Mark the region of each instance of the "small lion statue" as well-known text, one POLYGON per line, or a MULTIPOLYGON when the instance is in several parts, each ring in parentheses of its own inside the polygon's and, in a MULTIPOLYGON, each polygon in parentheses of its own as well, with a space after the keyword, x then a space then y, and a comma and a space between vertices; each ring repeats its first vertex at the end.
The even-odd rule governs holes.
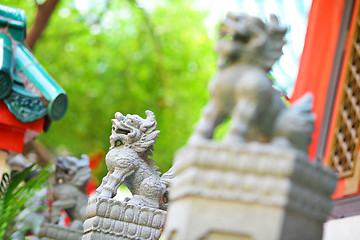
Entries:
POLYGON ((133 198, 125 200, 130 204, 155 208, 165 210, 167 209, 168 201, 167 197, 169 185, 174 176, 174 166, 160 178, 160 172, 157 171, 158 167, 152 165, 155 161, 148 158, 148 156, 152 156, 153 145, 156 141, 155 139, 161 131, 156 130, 157 123, 153 112, 148 110, 145 112, 148 118, 144 119, 137 115, 124 115, 119 112, 115 113, 115 119, 112 119, 112 133, 110 137, 110 141, 111 147, 105 158, 108 170, 108 174, 103 179, 101 185, 97 188, 95 197, 102 198, 112 198, 116 195, 118 187, 124 183, 133 194, 133 198))
POLYGON ((227 117, 231 116, 230 130, 223 140, 224 144, 235 144, 247 141, 272 142, 281 143, 305 152, 311 140, 310 136, 313 129, 314 116, 311 112, 312 102, 312 96, 307 94, 289 109, 282 101, 279 93, 272 87, 272 80, 268 77, 268 73, 274 63, 282 54, 282 48, 285 43, 284 38, 287 29, 281 26, 276 16, 272 15, 269 22, 265 23, 258 18, 244 14, 238 15, 229 13, 219 29, 219 40, 216 47, 216 51, 219 56, 218 64, 219 70, 210 82, 209 87, 211 98, 210 102, 204 108, 202 117, 198 123, 194 132, 189 140, 189 144, 200 144, 212 139, 215 128, 224 121, 227 117))
POLYGON ((56 181, 53 192, 53 204, 51 210, 51 223, 58 224, 62 209, 65 210, 71 220, 70 228, 82 230, 83 223, 86 218, 86 209, 88 200, 88 196, 86 194, 85 188, 91 176, 91 171, 89 167, 89 158, 87 155, 83 154, 80 159, 71 156, 58 158, 56 164, 56 171, 55 175, 56 181))

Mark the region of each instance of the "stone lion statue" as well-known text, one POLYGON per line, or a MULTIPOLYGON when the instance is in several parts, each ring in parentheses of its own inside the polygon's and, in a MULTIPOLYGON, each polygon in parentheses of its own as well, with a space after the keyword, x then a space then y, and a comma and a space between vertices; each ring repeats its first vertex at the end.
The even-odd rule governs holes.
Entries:
POLYGON ((62 209, 63 211, 64 209, 72 221, 69 227, 72 228, 82 230, 83 221, 86 219, 86 210, 88 199, 85 189, 87 183, 91 177, 91 171, 89 167, 89 157, 83 153, 79 159, 75 157, 58 157, 56 164, 56 171, 55 175, 56 181, 53 192, 53 205, 51 209, 51 223, 58 224, 62 209))
POLYGON ((281 26, 276 16, 272 15, 269 22, 265 23, 258 18, 243 14, 239 15, 229 13, 219 29, 219 38, 216 48, 219 57, 218 64, 219 70, 210 82, 209 87, 211 98, 210 102, 204 108, 202 117, 198 123, 194 132, 189 140, 189 144, 197 144, 212 139, 215 128, 224 121, 227 117, 231 116, 230 129, 223 142, 234 144, 246 141, 254 141, 267 142, 272 141, 286 144, 305 151, 311 140, 310 135, 313 129, 314 116, 311 112, 312 102, 312 95, 306 95, 296 104, 292 108, 287 108, 281 99, 280 95, 272 86, 272 80, 268 77, 268 73, 274 63, 282 54, 282 48, 285 43, 284 38, 287 29, 281 26))
POLYGON ((108 170, 108 174, 103 178, 102 183, 97 189, 95 197, 102 198, 112 198, 116 195, 118 187, 124 183, 134 196, 130 199, 126 200, 131 204, 166 210, 168 202, 167 197, 169 184, 174 175, 174 168, 172 168, 161 177, 157 167, 152 164, 155 162, 147 157, 152 155, 153 145, 156 141, 155 139, 161 131, 156 130, 157 123, 153 112, 148 110, 145 112, 148 118, 144 119, 137 115, 124 115, 119 112, 115 113, 115 119, 112 119, 112 133, 110 137, 110 141, 111 147, 105 158, 108 170))

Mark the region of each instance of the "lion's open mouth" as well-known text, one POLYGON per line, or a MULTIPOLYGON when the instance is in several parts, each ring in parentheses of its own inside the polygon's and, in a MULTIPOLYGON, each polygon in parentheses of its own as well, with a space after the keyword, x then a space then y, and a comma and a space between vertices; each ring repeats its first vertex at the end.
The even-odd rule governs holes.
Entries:
POLYGON ((117 128, 116 133, 121 134, 122 134, 126 135, 130 133, 130 130, 124 129, 118 129, 117 128))

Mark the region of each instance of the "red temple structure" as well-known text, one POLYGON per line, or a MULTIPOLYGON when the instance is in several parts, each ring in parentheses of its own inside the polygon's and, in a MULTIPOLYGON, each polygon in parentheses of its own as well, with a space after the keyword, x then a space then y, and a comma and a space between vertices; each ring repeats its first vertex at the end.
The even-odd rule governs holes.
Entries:
POLYGON ((11 151, 21 153, 23 150, 24 143, 34 139, 51 121, 55 121, 61 119, 65 114, 67 107, 67 97, 64 91, 52 78, 38 62, 24 43, 26 35, 26 25, 25 12, 22 10, 0 5, 0 137, 0 150, 4 152, 11 151))
POLYGON ((359 151, 360 143, 359 139, 360 133, 360 10, 360 0, 348 0, 344 1, 330 0, 313 0, 309 16, 309 20, 303 53, 300 62, 299 73, 291 100, 294 101, 307 92, 312 92, 314 96, 314 104, 313 109, 317 116, 312 143, 309 148, 308 153, 311 160, 320 162, 336 171, 339 178, 336 190, 333 195, 334 207, 332 217, 337 218, 360 215, 360 168, 359 151))
POLYGON ((24 123, 19 120, 11 113, 9 111, 6 105, 0 100, 0 133, 1 137, 0 144, 0 149, 17 152, 21 153, 23 150, 23 146, 26 140, 34 138, 38 134, 43 130, 45 116, 40 119, 28 123, 24 123))

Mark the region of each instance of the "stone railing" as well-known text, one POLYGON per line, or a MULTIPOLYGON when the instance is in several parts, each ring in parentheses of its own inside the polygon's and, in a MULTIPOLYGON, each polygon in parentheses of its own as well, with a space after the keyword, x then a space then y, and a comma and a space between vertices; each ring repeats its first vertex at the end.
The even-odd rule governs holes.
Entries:
POLYGON ((87 210, 87 219, 84 223, 84 235, 82 240, 97 239, 139 239, 143 240, 150 239, 159 239, 161 234, 161 230, 164 224, 166 215, 166 211, 142 206, 131 205, 126 202, 120 201, 113 199, 97 198, 89 199, 89 204, 87 210))
POLYGON ((83 232, 80 230, 74 229, 67 227, 63 227, 56 224, 44 223, 41 227, 40 233, 39 234, 39 238, 43 240, 65 240, 63 239, 70 240, 79 240, 82 238, 83 232))

